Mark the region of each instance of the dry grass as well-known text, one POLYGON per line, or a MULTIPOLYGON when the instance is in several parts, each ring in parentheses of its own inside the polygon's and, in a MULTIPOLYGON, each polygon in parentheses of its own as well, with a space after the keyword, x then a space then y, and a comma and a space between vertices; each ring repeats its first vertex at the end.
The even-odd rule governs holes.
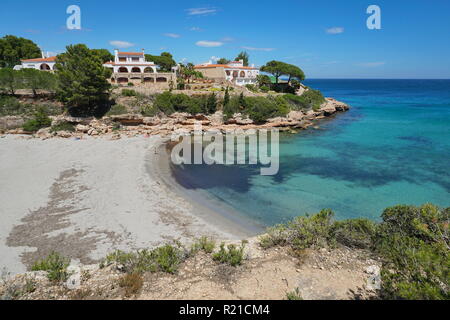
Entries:
POLYGON ((124 295, 125 297, 129 297, 134 296, 139 294, 143 286, 143 278, 141 273, 129 273, 122 276, 119 280, 119 286, 125 290, 124 295))

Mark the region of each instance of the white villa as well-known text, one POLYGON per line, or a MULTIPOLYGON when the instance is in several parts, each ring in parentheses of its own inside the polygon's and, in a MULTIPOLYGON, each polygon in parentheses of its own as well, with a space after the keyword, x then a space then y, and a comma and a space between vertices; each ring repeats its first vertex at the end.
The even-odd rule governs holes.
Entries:
POLYGON ((47 58, 43 52, 42 53, 42 58, 30 59, 21 60, 21 65, 16 65, 13 70, 29 69, 33 69, 45 71, 55 71, 54 67, 56 63, 56 56, 48 57, 47 58))
POLYGON ((126 85, 129 83, 133 83, 134 85, 153 86, 157 84, 160 86, 169 86, 169 84, 176 85, 176 73, 159 73, 154 62, 147 62, 145 59, 145 51, 139 52, 120 52, 116 49, 114 52, 114 61, 106 62, 103 66, 112 70, 112 75, 110 81, 119 85, 126 85))
POLYGON ((254 64, 250 67, 244 65, 243 60, 239 61, 233 61, 225 65, 223 64, 213 64, 211 61, 207 63, 198 65, 194 67, 196 70, 201 72, 206 78, 214 80, 217 82, 221 82, 228 81, 240 86, 243 86, 249 84, 257 84, 256 78, 260 73, 259 69, 254 67, 254 64))

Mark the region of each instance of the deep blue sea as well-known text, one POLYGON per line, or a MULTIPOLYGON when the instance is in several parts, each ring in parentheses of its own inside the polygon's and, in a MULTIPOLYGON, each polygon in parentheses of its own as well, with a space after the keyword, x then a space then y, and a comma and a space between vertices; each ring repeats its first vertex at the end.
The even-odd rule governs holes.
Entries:
POLYGON ((259 175, 259 170, 253 166, 186 166, 174 168, 174 176, 181 185, 193 191, 207 192, 209 196, 230 206, 251 219, 265 226, 287 221, 296 216, 317 212, 324 208, 329 208, 335 211, 337 219, 364 217, 378 220, 384 208, 398 204, 409 204, 418 205, 429 202, 442 206, 450 206, 450 80, 309 80, 304 84, 322 91, 326 97, 333 97, 351 105, 352 109, 333 118, 319 122, 320 130, 307 130, 295 135, 282 135, 280 147, 280 172, 272 177, 259 175))

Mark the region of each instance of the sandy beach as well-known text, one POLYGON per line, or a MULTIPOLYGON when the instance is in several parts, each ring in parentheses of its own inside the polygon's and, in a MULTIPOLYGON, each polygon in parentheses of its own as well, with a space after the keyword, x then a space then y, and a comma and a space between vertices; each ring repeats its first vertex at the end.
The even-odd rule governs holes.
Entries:
POLYGON ((232 240, 246 238, 252 232, 201 205, 181 196, 175 185, 171 185, 170 170, 157 165, 166 159, 161 153, 162 139, 154 136, 149 138, 139 137, 110 141, 105 138, 90 138, 81 140, 61 139, 40 140, 8 135, 0 140, 0 267, 13 274, 23 272, 37 259, 56 251, 84 264, 93 263, 115 249, 129 250, 153 247, 172 240, 187 242, 202 235, 212 236, 217 239, 232 240))

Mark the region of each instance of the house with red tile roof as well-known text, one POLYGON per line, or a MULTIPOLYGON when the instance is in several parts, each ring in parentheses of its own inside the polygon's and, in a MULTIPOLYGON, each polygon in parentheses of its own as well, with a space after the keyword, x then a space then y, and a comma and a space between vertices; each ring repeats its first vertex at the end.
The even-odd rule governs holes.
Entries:
POLYGON ((169 82, 176 83, 176 73, 159 73, 156 65, 152 62, 146 61, 144 48, 141 52, 120 52, 116 49, 114 52, 114 61, 105 62, 103 66, 110 69, 113 72, 110 80, 112 84, 125 85, 132 83, 135 85, 144 85, 146 86, 158 83, 161 86, 169 86, 169 82))
POLYGON ((226 64, 215 64, 210 61, 210 62, 204 64, 196 65, 194 69, 202 73, 205 78, 215 80, 215 82, 222 83, 228 81, 240 86, 251 84, 255 85, 257 82, 257 77, 260 73, 259 69, 253 66, 244 66, 243 60, 238 61, 233 61, 226 64))
POLYGON ((21 65, 16 65, 13 70, 29 69, 33 69, 45 71, 55 71, 54 67, 56 63, 56 56, 46 57, 44 53, 42 52, 42 58, 28 59, 21 60, 21 65))

